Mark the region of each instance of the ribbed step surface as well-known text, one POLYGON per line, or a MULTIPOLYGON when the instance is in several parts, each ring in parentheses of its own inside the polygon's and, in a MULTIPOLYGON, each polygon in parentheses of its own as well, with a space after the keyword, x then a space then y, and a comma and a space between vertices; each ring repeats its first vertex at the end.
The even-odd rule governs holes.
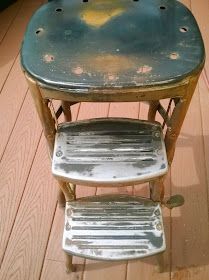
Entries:
POLYGON ((86 121, 82 121, 71 123, 66 123, 59 125, 57 132, 52 167, 52 171, 54 175, 65 180, 75 183, 90 185, 94 184, 109 185, 115 184, 120 185, 125 185, 138 182, 147 181, 151 179, 165 174, 168 168, 166 155, 161 126, 157 123, 152 123, 145 121, 126 119, 111 118, 107 119, 94 119, 86 121))
POLYGON ((63 237, 63 248, 67 253, 87 258, 106 260, 119 260, 141 258, 159 253, 165 251, 165 239, 160 205, 147 199, 137 197, 121 195, 107 195, 101 196, 89 197, 72 202, 66 203, 65 221, 65 225, 63 237))

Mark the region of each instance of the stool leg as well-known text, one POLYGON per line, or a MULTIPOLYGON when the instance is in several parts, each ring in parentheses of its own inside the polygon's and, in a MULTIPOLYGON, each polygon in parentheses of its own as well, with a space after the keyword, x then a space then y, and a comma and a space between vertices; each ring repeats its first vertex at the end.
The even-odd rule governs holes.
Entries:
POLYGON ((164 197, 164 187, 163 178, 159 179, 158 179, 154 181, 152 181, 149 183, 150 191, 150 197, 153 201, 162 202, 164 197))
POLYGON ((148 119, 150 121, 154 121, 155 119, 156 114, 158 109, 159 103, 159 101, 150 101, 149 104, 148 119))
POLYGON ((65 119, 67 122, 71 122, 72 121, 71 106, 72 104, 70 102, 66 101, 62 101, 62 107, 65 118, 65 119))
POLYGON ((75 272, 75 265, 72 264, 72 262, 73 256, 66 253, 65 252, 66 260, 66 273, 75 272))
POLYGON ((66 199, 65 201, 65 196, 62 190, 60 189, 58 190, 58 194, 57 198, 59 207, 61 208, 65 207, 66 199))
POLYGON ((161 273, 164 271, 164 253, 159 253, 161 254, 156 255, 157 263, 157 270, 160 274, 161 273))

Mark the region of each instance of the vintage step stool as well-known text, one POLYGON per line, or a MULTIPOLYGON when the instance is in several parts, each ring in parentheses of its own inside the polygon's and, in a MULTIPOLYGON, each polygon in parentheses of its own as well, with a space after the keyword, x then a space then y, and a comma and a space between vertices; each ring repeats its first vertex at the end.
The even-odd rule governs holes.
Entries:
MULTIPOLYGON (((202 38, 196 22, 190 11, 178 1, 172 0, 84 0, 55 0, 43 5, 33 16, 28 26, 22 46, 21 61, 43 128, 52 159, 52 171, 58 180, 61 190, 59 201, 63 201, 63 193, 66 202, 63 247, 68 256, 67 261, 68 269, 72 270, 72 255, 101 260, 125 260, 157 255, 159 263, 162 263, 162 252, 166 249, 161 208, 164 194, 163 180, 173 159, 176 142, 199 76, 204 64, 205 53, 202 38), (125 102, 148 101, 150 106, 147 121, 119 118, 106 118, 72 122, 70 109, 72 105, 78 102, 125 102), (79 183, 86 186, 125 186, 149 181, 150 189, 150 199, 124 195, 109 195, 84 198, 76 200, 75 185, 79 183), (55 114, 51 109, 51 99, 61 100, 61 105, 55 114), (57 125, 57 120, 63 111, 66 121, 57 125), (170 99, 167 111, 162 104, 161 99, 170 99), (162 118, 161 124, 155 121, 157 111, 162 118)), ((169 208, 181 205, 184 199, 177 196, 168 201, 169 208)))

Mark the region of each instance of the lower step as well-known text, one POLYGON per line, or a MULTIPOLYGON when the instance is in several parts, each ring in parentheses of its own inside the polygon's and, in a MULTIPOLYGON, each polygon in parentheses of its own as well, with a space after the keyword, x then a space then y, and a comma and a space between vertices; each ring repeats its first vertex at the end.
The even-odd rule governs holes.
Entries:
POLYGON ((65 224, 63 238, 63 247, 64 251, 70 254, 90 259, 105 260, 124 260, 142 258, 160 253, 165 250, 165 238, 162 217, 161 209, 159 204, 147 199, 139 197, 122 195, 107 195, 103 196, 97 196, 84 198, 71 202, 67 202, 65 213, 65 224))

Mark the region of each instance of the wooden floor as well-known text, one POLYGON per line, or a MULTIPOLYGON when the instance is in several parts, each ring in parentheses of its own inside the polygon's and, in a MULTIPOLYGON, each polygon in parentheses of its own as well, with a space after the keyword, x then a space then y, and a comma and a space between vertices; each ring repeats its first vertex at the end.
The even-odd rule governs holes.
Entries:
MULTIPOLYGON (((117 263, 98 262, 74 258, 74 262, 79 264, 77 272, 70 275, 65 274, 64 255, 61 249, 61 242, 63 226, 63 210, 57 206, 57 184, 51 175, 50 164, 44 139, 39 121, 33 106, 30 94, 19 64, 19 50, 26 25, 34 10, 42 4, 43 0, 18 0, 15 4, 0 14, 0 266, 0 279, 33 280, 64 280, 69 279, 82 280, 106 279, 135 280, 169 280, 209 280, 209 223, 208 219, 209 139, 209 57, 206 62, 206 66, 201 76, 177 145, 174 162, 166 182, 166 195, 175 194, 183 194, 186 200, 185 206, 171 211, 164 209, 167 242, 166 263, 165 273, 160 274, 155 271, 155 258, 148 258, 143 260, 117 263)), ((147 107, 138 103, 122 104, 91 104, 83 103, 74 105, 73 112, 74 119, 111 116, 121 116, 134 118, 145 117, 147 107)), ((184 0, 183 2, 192 10, 198 22, 204 38, 206 50, 209 50, 209 0, 184 0)), ((147 185, 109 189, 78 187, 78 196, 83 196, 109 192, 135 193, 141 195, 148 195, 147 185)))

